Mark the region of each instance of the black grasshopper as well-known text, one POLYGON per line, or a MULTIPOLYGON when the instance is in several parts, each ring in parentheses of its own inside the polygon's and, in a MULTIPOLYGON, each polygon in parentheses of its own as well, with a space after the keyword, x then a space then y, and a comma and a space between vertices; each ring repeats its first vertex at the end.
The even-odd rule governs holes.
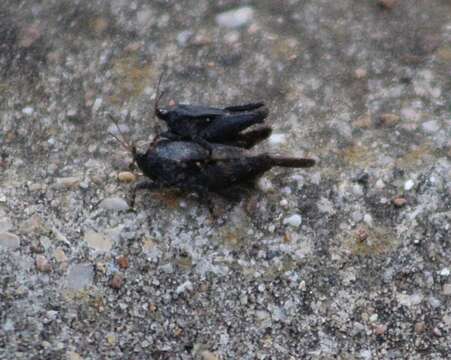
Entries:
POLYGON ((174 141, 166 139, 161 139, 151 145, 146 152, 140 153, 136 147, 125 142, 111 134, 127 149, 131 152, 134 161, 148 179, 135 185, 132 200, 133 203, 136 191, 141 189, 158 190, 165 188, 171 188, 188 192, 193 192, 204 198, 207 193, 212 192, 228 197, 229 190, 237 186, 252 184, 258 177, 275 166, 301 168, 313 166, 316 162, 312 159, 275 156, 264 154, 253 155, 246 150, 234 146, 212 143, 210 151, 194 141, 174 141))
POLYGON ((178 104, 168 108, 159 108, 159 102, 164 94, 159 92, 162 75, 160 77, 157 88, 157 92, 154 109, 155 115, 166 123, 168 130, 160 135, 163 137, 173 140, 187 140, 196 142, 203 146, 211 152, 212 148, 211 143, 215 143, 228 144, 245 148, 250 148, 263 139, 268 137, 272 131, 269 127, 265 127, 244 133, 241 132, 253 125, 262 124, 268 115, 268 110, 263 102, 250 103, 242 105, 231 106, 223 108, 210 107, 199 105, 178 104))

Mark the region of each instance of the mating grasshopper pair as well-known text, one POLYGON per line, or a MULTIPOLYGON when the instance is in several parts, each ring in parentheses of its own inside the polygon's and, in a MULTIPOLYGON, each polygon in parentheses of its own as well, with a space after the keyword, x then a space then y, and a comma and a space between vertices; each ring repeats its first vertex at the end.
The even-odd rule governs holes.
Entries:
POLYGON ((301 168, 314 166, 314 159, 273 156, 268 154, 251 155, 247 150, 270 136, 272 130, 267 126, 245 132, 243 131, 254 125, 263 123, 269 112, 262 102, 220 108, 181 104, 168 108, 160 108, 159 103, 163 94, 159 92, 161 76, 158 85, 154 111, 155 115, 166 123, 168 130, 158 136, 158 140, 154 141, 145 152, 139 152, 136 147, 114 136, 119 142, 131 152, 134 161, 148 179, 136 185, 133 192, 133 202, 137 190, 143 189, 156 190, 166 188, 172 188, 188 192, 195 192, 201 197, 211 191, 225 196, 232 194, 231 189, 252 183, 261 175, 275 166, 301 168))

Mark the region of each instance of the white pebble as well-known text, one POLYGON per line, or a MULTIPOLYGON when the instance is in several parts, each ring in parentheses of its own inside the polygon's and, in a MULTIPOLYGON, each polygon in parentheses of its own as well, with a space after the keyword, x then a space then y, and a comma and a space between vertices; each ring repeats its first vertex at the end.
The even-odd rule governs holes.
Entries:
POLYGON ((101 106, 103 101, 102 98, 97 98, 94 103, 93 108, 92 106, 92 110, 94 113, 97 112, 100 108, 101 106))
POLYGON ((267 193, 268 192, 273 191, 274 189, 272 182, 267 178, 265 177, 263 177, 259 179, 257 184, 259 189, 263 192, 267 193))
POLYGON ((130 207, 129 206, 125 200, 121 198, 117 197, 109 197, 111 198, 106 198, 100 203, 100 207, 101 207, 107 210, 115 210, 117 211, 126 210, 130 207))
POLYGON ((298 227, 300 226, 302 222, 302 218, 301 215, 297 214, 294 214, 284 219, 283 222, 284 225, 289 225, 294 227, 298 227))
POLYGON ((444 268, 438 273, 442 276, 446 277, 450 275, 450 271, 449 268, 444 268))
POLYGON ((176 292, 178 294, 180 294, 186 291, 191 291, 193 290, 193 286, 192 282, 188 281, 186 281, 186 282, 177 287, 176 292))
POLYGON ((33 114, 34 110, 32 107, 26 107, 22 109, 22 113, 26 115, 30 115, 29 116, 33 114))
POLYGON ((280 202, 280 206, 286 208, 288 205, 288 201, 286 199, 282 199, 280 202))
POLYGON ((253 19, 254 14, 254 10, 248 6, 244 6, 246 7, 242 7, 221 13, 216 16, 216 23, 220 26, 231 28, 238 28, 249 24, 253 19))
POLYGON ((414 186, 414 181, 410 179, 409 180, 405 182, 404 187, 405 190, 407 191, 411 190, 414 186))
POLYGON ((269 143, 274 146, 276 145, 280 145, 286 143, 286 135, 284 134, 280 134, 280 133, 278 134, 272 134, 269 138, 269 143))

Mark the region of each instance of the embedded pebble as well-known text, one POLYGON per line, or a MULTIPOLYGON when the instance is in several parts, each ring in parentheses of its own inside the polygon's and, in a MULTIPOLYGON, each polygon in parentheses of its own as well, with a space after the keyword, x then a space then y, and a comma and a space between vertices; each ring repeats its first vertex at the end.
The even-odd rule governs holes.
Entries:
POLYGON ((446 277, 450 275, 450 271, 449 268, 444 268, 438 273, 442 276, 446 277))
POLYGON ((200 355, 202 359, 203 360, 220 360, 220 357, 216 355, 216 354, 206 350, 205 350, 201 352, 200 355))
POLYGON ((300 226, 302 222, 302 218, 301 215, 297 214, 294 214, 290 216, 285 218, 283 221, 284 226, 285 225, 288 225, 294 227, 298 227, 300 226))
POLYGON ((420 304, 423 300, 424 296, 422 294, 418 293, 411 294, 411 295, 400 293, 401 294, 397 294, 397 299, 400 305, 403 305, 409 307, 414 306, 420 304))
POLYGON ((119 289, 124 285, 125 281, 125 279, 123 275, 119 273, 117 273, 113 275, 113 276, 110 283, 110 287, 114 289, 119 289))
POLYGON ((121 135, 129 132, 130 131, 129 127, 125 124, 118 124, 118 126, 115 125, 117 124, 112 124, 114 125, 110 125, 107 130, 108 132, 113 134, 114 135, 121 135))
POLYGON ((120 211, 128 210, 129 206, 125 200, 121 198, 117 197, 109 197, 111 198, 106 198, 100 203, 100 207, 107 210, 120 211))
POLYGON ((5 217, 6 218, 0 218, 0 233, 8 232, 12 227, 12 223, 10 219, 5 217))
POLYGON ((94 271, 92 265, 87 263, 80 264, 76 264, 71 266, 68 270, 67 275, 65 279, 65 287, 69 289, 76 290, 80 290, 83 288, 92 284, 94 276, 94 271))
POLYGON ((34 110, 33 107, 26 107, 22 109, 22 113, 29 116, 33 114, 34 110))
POLYGON ((286 143, 286 135, 284 134, 277 133, 271 135, 268 140, 270 144, 270 145, 274 146, 284 144, 286 143))
POLYGON ((44 255, 37 255, 36 258, 36 267, 38 271, 46 273, 50 272, 52 269, 51 265, 48 260, 44 255))
POLYGON ((354 72, 354 74, 355 78, 360 79, 365 78, 367 75, 367 70, 363 68, 357 68, 354 72))
POLYGON ((378 4, 382 7, 388 10, 393 9, 396 5, 398 1, 399 0, 378 0, 378 4))
POLYGON ((100 251, 106 252, 111 250, 112 246, 112 243, 110 238, 108 238, 102 234, 91 230, 90 230, 85 233, 84 238, 90 248, 100 251))
POLYGON ((420 334, 424 332, 426 328, 426 326, 425 322, 422 321, 420 322, 415 323, 415 332, 418 334, 420 334))
POLYGON ((451 295, 451 283, 448 283, 443 285, 443 294, 446 295, 451 295))
POLYGON ((118 180, 121 182, 128 183, 133 182, 136 180, 136 176, 133 173, 125 171, 124 172, 120 172, 118 175, 118 180))
POLYGON ((397 196, 392 199, 392 203, 397 207, 402 207, 407 204, 407 199, 401 196, 397 196))
POLYGON ((378 125, 381 126, 388 127, 396 125, 399 122, 400 118, 398 115, 389 113, 383 113, 385 114, 381 114, 379 117, 378 125))
POLYGON ((119 256, 116 260, 118 264, 119 268, 123 269, 127 269, 129 265, 129 261, 127 257, 125 256, 119 256))
POLYGON ((56 261, 60 263, 67 262, 67 257, 64 252, 62 248, 58 247, 60 248, 55 249, 53 255, 56 261))
POLYGON ((369 236, 368 232, 365 228, 361 227, 357 229, 355 233, 357 240, 361 242, 365 241, 368 237, 369 236))
POLYGON ((411 190, 414 186, 414 181, 410 179, 408 180, 404 183, 404 189, 407 191, 411 190))
POLYGON ((10 250, 14 250, 20 247, 20 240, 18 236, 12 233, 5 232, 1 232, 3 233, 0 233, 0 248, 5 248, 10 250))
POLYGON ((274 190, 274 187, 272 183, 269 179, 265 177, 261 177, 258 181, 257 184, 258 188, 263 192, 266 193, 270 192, 274 190))
POLYGON ((176 293, 179 294, 180 294, 186 291, 192 291, 193 289, 193 285, 191 281, 186 281, 186 282, 180 285, 176 288, 176 293))
POLYGON ((433 133, 437 132, 440 128, 440 127, 439 123, 435 120, 431 120, 422 124, 422 126, 423 130, 429 133, 433 133))
POLYGON ((217 24, 224 27, 231 28, 239 28, 246 25, 250 24, 254 16, 254 12, 253 8, 248 6, 244 6, 239 8, 226 11, 217 15, 215 19, 217 24))
POLYGON ((57 178, 56 180, 56 184, 57 188, 74 188, 79 186, 81 181, 82 180, 78 177, 66 177, 62 178, 57 178))
POLYGON ((193 32, 189 30, 185 30, 177 34, 177 35, 176 39, 179 46, 184 47, 186 46, 193 35, 193 32))

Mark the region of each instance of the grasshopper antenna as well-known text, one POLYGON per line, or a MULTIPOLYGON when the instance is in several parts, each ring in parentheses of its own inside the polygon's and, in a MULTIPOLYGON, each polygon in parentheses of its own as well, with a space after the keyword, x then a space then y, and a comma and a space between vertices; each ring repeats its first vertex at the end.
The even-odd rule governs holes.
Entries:
POLYGON ((163 111, 159 108, 159 103, 165 92, 165 91, 160 92, 160 88, 162 79, 166 72, 166 70, 164 69, 159 77, 159 81, 158 79, 156 94, 154 106, 154 112, 157 117, 163 116, 165 115, 163 111))
POLYGON ((121 138, 120 138, 111 132, 108 132, 109 135, 113 137, 116 141, 118 141, 121 146, 133 155, 133 159, 134 158, 137 152, 136 147, 133 143, 130 144, 126 139, 126 138, 121 130, 117 120, 110 114, 108 114, 108 116, 112 122, 113 122, 117 129, 119 134, 120 134, 121 138))

